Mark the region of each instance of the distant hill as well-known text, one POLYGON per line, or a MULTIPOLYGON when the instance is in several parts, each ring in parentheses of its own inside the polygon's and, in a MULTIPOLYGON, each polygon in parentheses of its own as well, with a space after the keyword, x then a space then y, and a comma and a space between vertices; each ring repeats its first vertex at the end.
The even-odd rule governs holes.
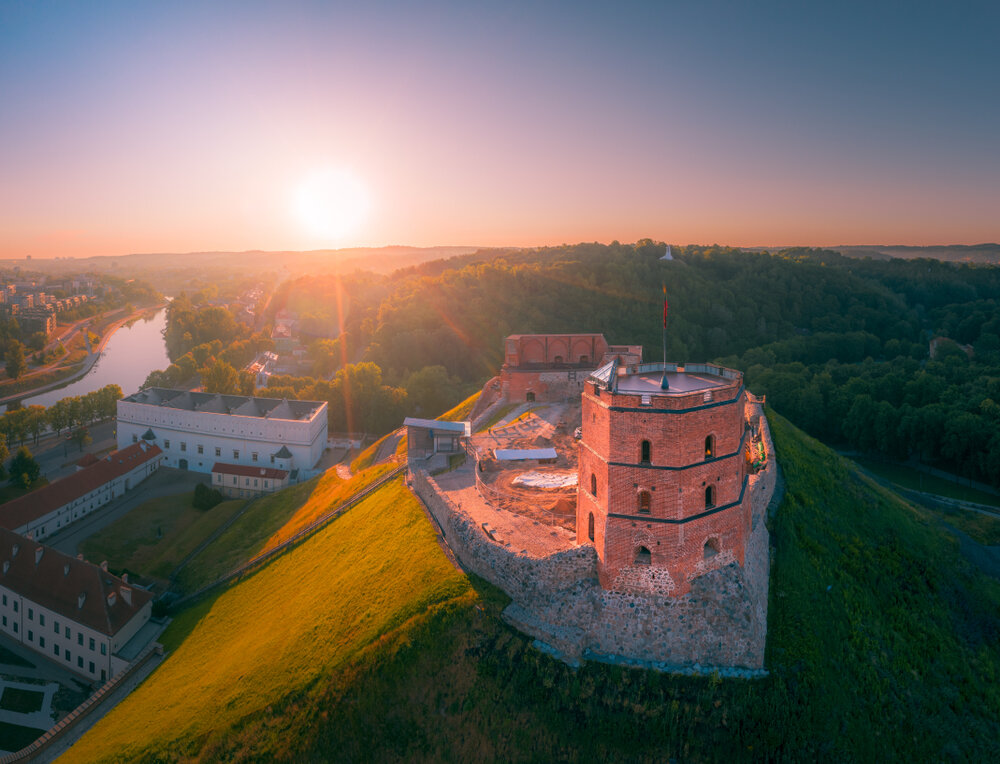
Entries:
POLYGON ((986 243, 975 245, 955 245, 922 247, 916 246, 880 246, 876 245, 827 247, 849 257, 880 259, 902 258, 907 259, 929 258, 949 262, 1000 264, 1000 244, 992 243, 986 243))
POLYGON ((510 761, 515 760, 707 761, 730 760, 999 760, 1000 584, 977 569, 935 517, 871 482, 850 463, 772 413, 772 431, 786 482, 785 500, 769 524, 773 549, 766 679, 750 681, 676 676, 593 663, 574 670, 539 651, 498 617, 507 600, 501 592, 454 569, 438 546, 434 527, 401 482, 396 480, 293 550, 232 587, 178 615, 163 638, 171 654, 157 671, 68 752, 67 761, 176 760, 510 761))
MULTIPOLYGON (((128 275, 134 272, 145 274, 196 268, 204 274, 223 271, 226 275, 278 272, 288 275, 338 273, 360 269, 383 273, 433 260, 476 252, 478 247, 462 246, 418 247, 395 245, 394 246, 303 251, 260 251, 229 252, 217 251, 181 253, 149 253, 68 259, 37 259, 30 262, 30 270, 53 273, 94 271, 128 275)), ((3 266, 25 265, 24 261, 0 261, 3 266)))

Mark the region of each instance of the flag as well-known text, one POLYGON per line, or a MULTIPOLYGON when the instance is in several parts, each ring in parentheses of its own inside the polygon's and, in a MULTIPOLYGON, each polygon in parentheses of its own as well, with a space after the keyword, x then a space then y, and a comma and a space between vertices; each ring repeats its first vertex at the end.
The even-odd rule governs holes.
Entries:
POLYGON ((665 330, 667 322, 668 306, 665 284, 663 287, 664 302, 663 305, 663 327, 665 330))

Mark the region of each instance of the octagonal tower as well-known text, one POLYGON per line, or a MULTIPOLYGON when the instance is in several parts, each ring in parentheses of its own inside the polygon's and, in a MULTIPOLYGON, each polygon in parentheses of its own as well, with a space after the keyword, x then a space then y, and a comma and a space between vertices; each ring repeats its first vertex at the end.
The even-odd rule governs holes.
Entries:
POLYGON ((622 367, 614 360, 589 375, 582 397, 582 431, 578 472, 577 539, 580 544, 592 543, 597 548, 599 581, 604 589, 677 595, 687 594, 693 578, 733 562, 743 566, 751 527, 751 506, 745 455, 751 433, 745 417, 746 396, 741 372, 707 364, 639 364, 622 367), (665 389, 660 385, 665 372, 669 386, 665 389))

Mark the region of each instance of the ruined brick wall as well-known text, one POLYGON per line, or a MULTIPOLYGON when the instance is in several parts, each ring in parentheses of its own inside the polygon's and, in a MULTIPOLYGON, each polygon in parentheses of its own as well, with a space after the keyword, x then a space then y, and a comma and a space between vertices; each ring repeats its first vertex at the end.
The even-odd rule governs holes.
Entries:
POLYGON ((596 363, 608 351, 608 345, 602 334, 536 334, 534 335, 511 335, 505 339, 505 365, 510 367, 551 366, 558 364, 596 363))
POLYGON ((576 547, 545 558, 532 557, 491 540, 482 527, 443 493, 434 479, 422 470, 414 470, 408 473, 412 488, 423 501, 440 527, 446 542, 466 567, 502 589, 516 601, 528 603, 546 601, 559 591, 576 586, 581 581, 596 579, 596 556, 592 547, 576 547))
POLYGON ((500 377, 501 391, 504 398, 511 403, 526 402, 530 392, 536 401, 555 402, 577 398, 583 390, 584 384, 591 370, 582 369, 570 370, 538 370, 530 371, 505 368, 501 370, 500 377))

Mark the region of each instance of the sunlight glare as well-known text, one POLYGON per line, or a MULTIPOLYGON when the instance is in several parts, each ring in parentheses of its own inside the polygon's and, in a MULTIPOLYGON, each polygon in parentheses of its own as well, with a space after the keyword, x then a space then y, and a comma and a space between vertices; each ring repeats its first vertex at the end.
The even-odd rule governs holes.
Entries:
POLYGON ((295 217, 306 233, 327 243, 336 243, 344 237, 354 233, 366 220, 370 207, 370 198, 367 188, 354 174, 344 169, 328 167, 314 171, 303 178, 294 191, 292 206, 295 217))

